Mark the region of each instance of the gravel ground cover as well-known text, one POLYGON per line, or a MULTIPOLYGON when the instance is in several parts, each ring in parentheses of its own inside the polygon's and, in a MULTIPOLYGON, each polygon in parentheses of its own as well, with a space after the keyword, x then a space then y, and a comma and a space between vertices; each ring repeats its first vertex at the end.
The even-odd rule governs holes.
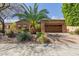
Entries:
MULTIPOLYGON (((67 33, 63 34, 59 33, 59 34, 64 36, 60 36, 60 38, 63 42, 58 41, 54 41, 54 43, 50 44, 40 44, 26 43, 22 44, 24 43, 13 43, 15 44, 7 43, 1 43, 0 46, 0 56, 78 56, 79 54, 79 36, 78 35, 74 35, 66 34, 67 33), (68 40, 72 40, 70 41, 68 43, 68 40), (70 42, 73 41, 75 42, 70 42)), ((52 36, 53 38, 55 37, 53 36, 52 36)), ((58 36, 58 33, 57 34, 58 36)))

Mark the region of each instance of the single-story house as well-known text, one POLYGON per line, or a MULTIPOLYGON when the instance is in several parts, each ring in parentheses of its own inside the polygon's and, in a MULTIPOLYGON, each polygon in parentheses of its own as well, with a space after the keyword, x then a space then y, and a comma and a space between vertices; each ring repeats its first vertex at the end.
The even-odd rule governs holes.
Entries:
MULTIPOLYGON (((41 26, 41 30, 40 28, 41 32, 43 32, 54 33, 59 32, 57 33, 62 33, 67 32, 67 28, 65 22, 65 20, 59 19, 55 19, 49 20, 51 19, 47 20, 41 20, 40 22, 41 26)), ((25 21, 24 21, 20 20, 22 21, 17 21, 16 24, 16 28, 19 29, 22 27, 25 27, 28 31, 29 29, 29 23, 25 21)))
POLYGON ((28 30, 29 30, 29 23, 27 21, 19 20, 21 21, 17 21, 16 24, 16 29, 25 28, 28 30))

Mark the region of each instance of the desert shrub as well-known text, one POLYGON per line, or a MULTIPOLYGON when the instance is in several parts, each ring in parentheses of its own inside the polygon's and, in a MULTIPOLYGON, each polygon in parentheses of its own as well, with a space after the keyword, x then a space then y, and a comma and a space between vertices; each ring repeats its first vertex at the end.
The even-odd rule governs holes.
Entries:
POLYGON ((1 31, 0 29, 0 33, 3 33, 2 29, 1 31))
POLYGON ((39 31, 41 29, 41 25, 37 23, 35 26, 36 31, 39 31))
POLYGON ((69 32, 69 34, 74 35, 72 34, 76 34, 73 32, 69 32))
POLYGON ((18 31, 16 29, 16 23, 12 23, 11 25, 10 23, 10 28, 8 28, 12 31, 16 31, 14 32, 18 31))
POLYGON ((7 36, 11 38, 16 36, 14 32, 12 31, 10 31, 6 33, 7 36))
POLYGON ((41 32, 37 32, 36 35, 37 35, 36 39, 37 37, 37 42, 42 43, 40 44, 44 44, 46 42, 46 38, 45 37, 44 38, 45 34, 41 32))
POLYGON ((17 30, 17 33, 19 33, 23 31, 26 32, 27 32, 29 31, 25 28, 21 28, 17 30))
POLYGON ((75 30, 74 33, 79 35, 79 28, 75 30))
POLYGON ((18 28, 17 33, 19 33, 23 30, 21 29, 19 29, 18 28))
POLYGON ((17 39, 19 42, 26 41, 31 41, 32 37, 30 33, 22 31, 23 32, 19 32, 17 35, 17 39))
POLYGON ((27 32, 29 31, 25 28, 22 28, 21 31, 27 32))

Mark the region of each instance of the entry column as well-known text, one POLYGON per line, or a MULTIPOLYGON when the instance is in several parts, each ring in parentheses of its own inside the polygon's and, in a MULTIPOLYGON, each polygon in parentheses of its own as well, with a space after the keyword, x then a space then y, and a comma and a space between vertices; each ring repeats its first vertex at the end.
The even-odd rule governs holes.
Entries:
POLYGON ((41 21, 41 32, 45 32, 45 22, 43 21, 41 21))

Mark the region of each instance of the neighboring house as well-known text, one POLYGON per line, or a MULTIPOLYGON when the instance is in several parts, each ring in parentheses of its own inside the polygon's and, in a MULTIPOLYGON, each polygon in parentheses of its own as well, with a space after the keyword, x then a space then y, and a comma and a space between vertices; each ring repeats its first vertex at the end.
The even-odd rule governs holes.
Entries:
MULTIPOLYGON (((13 23, 5 23, 5 29, 9 29, 11 24, 13 23)), ((2 24, 0 22, 0 29, 2 29, 2 24)))
POLYGON ((9 29, 12 23, 5 23, 5 29, 9 29))
MULTIPOLYGON (((60 19, 55 19, 49 20, 51 19, 47 20, 41 20, 40 25, 41 23, 41 32, 45 32, 54 33, 59 32, 57 33, 62 33, 67 32, 66 23, 65 25, 65 20, 63 19, 64 20, 60 19)), ((16 28, 19 29, 23 27, 27 29, 28 31, 29 29, 29 23, 26 21, 20 20, 22 21, 17 21, 16 24, 16 28)))

